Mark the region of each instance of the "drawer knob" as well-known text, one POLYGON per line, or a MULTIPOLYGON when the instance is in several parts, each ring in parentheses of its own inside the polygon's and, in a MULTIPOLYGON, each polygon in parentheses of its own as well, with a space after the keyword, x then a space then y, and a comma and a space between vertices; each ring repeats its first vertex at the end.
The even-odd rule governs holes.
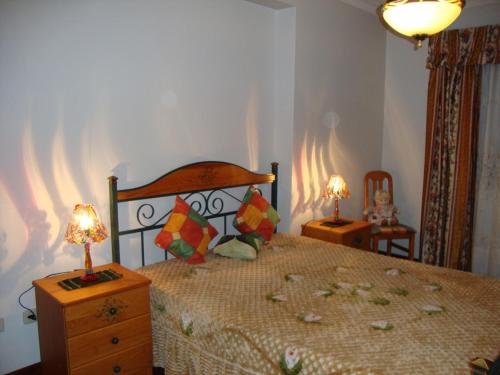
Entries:
POLYGON ((121 371, 121 367, 119 366, 114 366, 113 368, 113 372, 116 373, 120 373, 121 371))
POLYGON ((110 307, 108 311, 111 316, 116 315, 118 311, 117 308, 113 307, 110 307))
POLYGON ((115 337, 114 336, 111 340, 111 343, 116 345, 117 344, 119 343, 119 338, 115 337))
POLYGON ((360 245, 363 241, 363 237, 361 236, 356 236, 353 238, 353 242, 357 245, 360 245))

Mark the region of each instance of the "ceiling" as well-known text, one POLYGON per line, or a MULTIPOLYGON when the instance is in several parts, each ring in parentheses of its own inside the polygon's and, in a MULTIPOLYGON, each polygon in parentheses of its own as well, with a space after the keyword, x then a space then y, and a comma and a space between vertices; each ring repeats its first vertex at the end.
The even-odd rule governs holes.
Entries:
POLYGON ((291 7, 290 5, 279 0, 245 0, 254 3, 271 8, 279 10, 279 9, 283 9, 291 7))
MULTIPOLYGON (((371 13, 375 14, 377 7, 381 5, 385 1, 381 0, 340 0, 348 4, 356 7, 371 13)), ((464 9, 491 4, 497 4, 499 0, 466 0, 466 8, 464 9)))
MULTIPOLYGON (((372 14, 376 16, 376 11, 379 6, 385 2, 384 0, 340 0, 345 3, 363 10, 372 14)), ((245 0, 251 2, 268 7, 274 9, 282 9, 291 7, 286 0, 245 0)), ((491 4, 498 4, 498 0, 466 0, 466 9, 491 4)), ((310 0, 303 0, 308 1, 310 0)), ((338 0, 331 0, 336 1, 338 0)))

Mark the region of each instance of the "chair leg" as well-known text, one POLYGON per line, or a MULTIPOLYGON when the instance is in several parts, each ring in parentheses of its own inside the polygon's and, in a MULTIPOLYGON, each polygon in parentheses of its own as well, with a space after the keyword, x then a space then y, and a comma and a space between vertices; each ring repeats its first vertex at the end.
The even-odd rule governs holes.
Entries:
POLYGON ((411 233, 409 239, 409 260, 413 260, 414 258, 414 247, 415 237, 415 233, 411 233))
POLYGON ((373 237, 372 239, 373 249, 372 249, 377 255, 378 253, 378 237, 373 237))
POLYGON ((391 256, 392 248, 392 239, 388 239, 387 242, 387 255, 391 256))

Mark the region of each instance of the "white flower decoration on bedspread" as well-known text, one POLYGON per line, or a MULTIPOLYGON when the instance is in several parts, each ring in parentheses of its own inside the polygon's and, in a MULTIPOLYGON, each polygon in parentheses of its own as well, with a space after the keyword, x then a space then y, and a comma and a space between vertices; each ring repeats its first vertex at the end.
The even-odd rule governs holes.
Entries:
POLYGON ((338 289, 343 289, 350 290, 354 288, 354 285, 350 283, 344 282, 336 282, 338 283, 334 283, 333 286, 334 287, 338 289))
POLYGON ((284 276, 286 281, 298 282, 303 280, 304 278, 304 276, 297 274, 288 274, 284 276))
POLYGON ((336 269, 337 272, 345 272, 349 270, 346 268, 346 267, 338 266, 336 269))
POLYGON ((272 301, 275 302, 286 302, 288 299, 286 295, 271 293, 266 296, 267 299, 272 301))
POLYGON ((433 282, 435 283, 432 283, 424 285, 424 289, 427 291, 434 292, 442 290, 442 286, 440 284, 433 282))
POLYGON ((330 289, 326 289, 322 290, 318 290, 314 292, 313 292, 312 296, 315 297, 325 297, 325 298, 330 296, 334 294, 334 291, 330 289))
POLYGON ((182 312, 180 321, 181 327, 181 331, 187 336, 191 336, 193 332, 193 320, 190 314, 186 312, 182 312))
POLYGON ((369 282, 361 282, 356 285, 357 287, 362 289, 365 290, 369 290, 373 289, 374 286, 375 285, 369 282))
POLYGON ((404 273, 405 272, 398 268, 389 268, 385 269, 385 274, 389 276, 398 276, 404 273))
POLYGON ((432 315, 441 313, 445 311, 444 307, 435 305, 424 305, 421 309, 421 310, 429 315, 432 315))
POLYGON ((295 348, 288 347, 282 355, 280 361, 280 367, 282 371, 285 375, 295 375, 299 374, 302 369, 302 360, 300 359, 298 350, 295 348))
POLYGON ((298 315, 298 319, 307 323, 319 323, 322 318, 321 316, 312 312, 310 312, 306 314, 304 313, 302 313, 298 315))
POLYGON ((385 330, 383 331, 391 330, 393 327, 393 325, 387 321, 381 320, 382 321, 377 321, 370 323, 370 326, 375 329, 378 330, 385 330))

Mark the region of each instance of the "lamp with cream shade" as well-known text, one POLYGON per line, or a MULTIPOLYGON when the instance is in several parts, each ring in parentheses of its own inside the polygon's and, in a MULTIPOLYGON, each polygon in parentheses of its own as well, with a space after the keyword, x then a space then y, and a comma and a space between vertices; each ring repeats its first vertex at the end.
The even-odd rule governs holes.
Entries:
POLYGON ((84 282, 94 282, 98 280, 99 276, 93 272, 92 262, 90 252, 91 243, 98 243, 104 240, 108 235, 107 230, 100 220, 94 208, 91 204, 77 204, 74 209, 72 217, 68 225, 65 238, 67 242, 77 244, 84 244, 85 254, 85 274, 80 279, 84 282))
POLYGON ((346 183, 344 179, 341 175, 335 174, 330 177, 330 178, 322 195, 327 198, 333 198, 335 203, 333 217, 333 221, 329 221, 322 223, 325 225, 336 226, 340 226, 345 225, 350 223, 350 221, 347 221, 340 218, 339 209, 339 200, 349 198, 350 194, 346 183))

